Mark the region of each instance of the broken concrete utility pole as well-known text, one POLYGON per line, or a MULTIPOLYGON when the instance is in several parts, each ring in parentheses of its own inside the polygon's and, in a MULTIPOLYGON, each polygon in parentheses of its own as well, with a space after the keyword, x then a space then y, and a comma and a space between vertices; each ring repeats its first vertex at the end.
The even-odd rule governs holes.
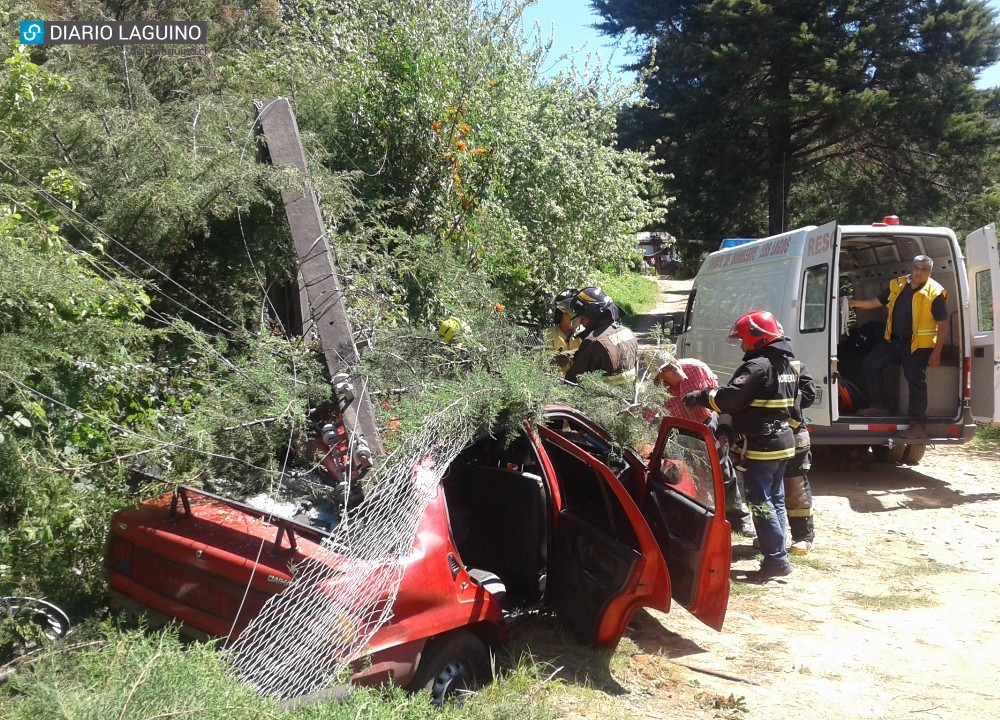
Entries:
POLYGON ((294 115, 287 99, 280 98, 264 103, 255 103, 259 127, 266 141, 266 161, 275 166, 293 165, 302 175, 302 190, 282 190, 281 195, 299 262, 300 295, 304 294, 307 302, 302 303, 302 328, 308 328, 310 318, 318 335, 337 399, 342 409, 344 425, 349 437, 352 457, 359 467, 370 466, 372 457, 383 453, 375 422, 367 378, 350 375, 359 358, 344 302, 344 296, 336 268, 327 243, 327 234, 316 195, 310 186, 304 152, 294 115))

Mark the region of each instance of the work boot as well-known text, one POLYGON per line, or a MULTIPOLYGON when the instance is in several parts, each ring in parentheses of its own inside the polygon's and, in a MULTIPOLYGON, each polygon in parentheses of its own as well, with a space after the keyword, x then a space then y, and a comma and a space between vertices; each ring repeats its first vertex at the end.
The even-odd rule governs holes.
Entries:
POLYGON ((878 406, 873 406, 871 407, 865 408, 859 411, 858 415, 865 417, 884 417, 890 414, 887 408, 878 406))
POLYGON ((905 439, 924 439, 928 438, 927 430, 925 425, 921 423, 912 423, 906 430, 899 433, 897 437, 905 439))
POLYGON ((789 549, 789 553, 791 554, 800 556, 808 554, 812 548, 812 542, 807 540, 800 540, 792 543, 789 549))
POLYGON ((756 531, 750 518, 744 518, 746 519, 734 520, 730 520, 731 528, 732 533, 745 538, 756 538, 756 531))
POLYGON ((774 567, 761 567, 758 571, 747 572, 748 579, 754 582, 765 582, 771 578, 782 577, 790 575, 794 569, 791 563, 787 563, 786 565, 774 567))

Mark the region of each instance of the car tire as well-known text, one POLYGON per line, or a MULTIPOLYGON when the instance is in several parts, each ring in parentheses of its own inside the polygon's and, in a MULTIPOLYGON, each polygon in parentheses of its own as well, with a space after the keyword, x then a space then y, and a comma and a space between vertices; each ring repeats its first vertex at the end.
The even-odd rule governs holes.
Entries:
POLYGON ((926 449, 926 445, 920 444, 918 445, 905 445, 903 450, 901 462, 910 465, 918 464, 923 457, 926 449))
POLYGON ((886 445, 872 445, 872 458, 877 462, 886 462, 895 464, 903 462, 903 454, 909 445, 893 445, 891 448, 886 445))
POLYGON ((65 637, 71 628, 70 620, 64 611, 57 606, 44 600, 27 597, 2 597, 0 601, 0 607, 4 613, 11 615, 19 619, 32 622, 38 626, 46 639, 52 641, 65 637))
POLYGON ((455 630, 429 641, 413 679, 407 687, 413 692, 429 692, 432 705, 440 706, 449 698, 463 691, 473 691, 482 686, 490 675, 490 656, 486 645, 472 633, 466 630, 455 630))

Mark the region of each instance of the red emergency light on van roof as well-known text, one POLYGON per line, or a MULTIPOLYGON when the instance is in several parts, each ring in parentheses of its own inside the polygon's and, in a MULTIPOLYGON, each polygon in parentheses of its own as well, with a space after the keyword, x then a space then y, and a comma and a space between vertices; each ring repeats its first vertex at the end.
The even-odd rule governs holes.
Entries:
POLYGON ((879 227, 892 226, 899 225, 900 222, 898 216, 894 215, 885 216, 882 222, 878 222, 872 223, 872 227, 879 227))

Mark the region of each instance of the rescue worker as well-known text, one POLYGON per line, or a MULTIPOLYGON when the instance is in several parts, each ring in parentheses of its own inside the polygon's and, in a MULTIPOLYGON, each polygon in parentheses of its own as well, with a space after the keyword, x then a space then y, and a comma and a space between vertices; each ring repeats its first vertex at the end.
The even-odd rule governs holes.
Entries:
POLYGON ((569 305, 573 297, 579 292, 575 289, 566 289, 557 295, 554 302, 555 308, 554 324, 545 331, 544 338, 544 345, 556 353, 555 361, 565 375, 571 365, 574 353, 580 347, 582 340, 576 336, 578 326, 573 323, 569 305))
POLYGON ((736 435, 732 450, 737 456, 734 461, 743 474, 747 500, 750 505, 762 555, 760 569, 750 577, 759 581, 790 574, 792 570, 786 547, 786 517, 783 478, 786 465, 795 454, 794 436, 789 423, 797 392, 798 378, 791 364, 793 353, 776 318, 768 311, 755 310, 745 314, 736 321, 729 335, 730 341, 739 343, 744 353, 743 361, 725 387, 686 394, 684 401, 688 406, 704 406, 732 417, 732 430, 736 435))
MULTIPOLYGON (((729 453, 729 439, 725 432, 719 434, 720 416, 705 406, 689 407, 684 403, 684 397, 692 391, 718 388, 718 378, 709 366, 700 360, 692 358, 677 359, 671 349, 661 348, 643 349, 642 355, 647 367, 648 375, 654 384, 667 387, 670 392, 670 397, 663 406, 667 414, 708 425, 716 436, 716 447, 722 468, 725 491, 726 508, 725 513, 733 531, 746 537, 755 537, 755 532, 751 517, 742 500, 738 476, 729 453)), ((655 414, 643 415, 650 420, 655 420, 655 414)))
POLYGON ((600 371, 604 373, 606 381, 613 385, 622 385, 635 381, 638 356, 638 342, 633 332, 619 324, 620 312, 612 299, 598 287, 590 286, 578 291, 569 302, 571 320, 584 328, 577 336, 582 342, 566 375, 566 380, 576 383, 581 374, 600 371))
POLYGON ((791 537, 790 554, 803 555, 810 553, 815 537, 813 515, 813 498, 807 472, 811 469, 811 448, 809 431, 803 411, 814 403, 817 395, 814 381, 806 368, 798 360, 793 360, 791 364, 798 374, 798 382, 796 399, 788 422, 794 432, 795 448, 795 455, 789 460, 784 473, 784 485, 786 500, 786 509, 791 537))
POLYGON ((931 278, 933 260, 925 255, 918 255, 913 259, 910 276, 895 277, 877 298, 849 300, 849 307, 867 309, 888 308, 888 318, 883 341, 864 358, 863 363, 868 393, 871 400, 870 407, 860 411, 860 415, 868 417, 880 417, 889 415, 887 396, 881 375, 883 370, 892 365, 901 364, 909 387, 908 426, 899 436, 908 439, 927 439, 926 414, 928 399, 926 376, 927 367, 936 367, 940 364, 942 351, 947 335, 947 293, 939 283, 931 278))

